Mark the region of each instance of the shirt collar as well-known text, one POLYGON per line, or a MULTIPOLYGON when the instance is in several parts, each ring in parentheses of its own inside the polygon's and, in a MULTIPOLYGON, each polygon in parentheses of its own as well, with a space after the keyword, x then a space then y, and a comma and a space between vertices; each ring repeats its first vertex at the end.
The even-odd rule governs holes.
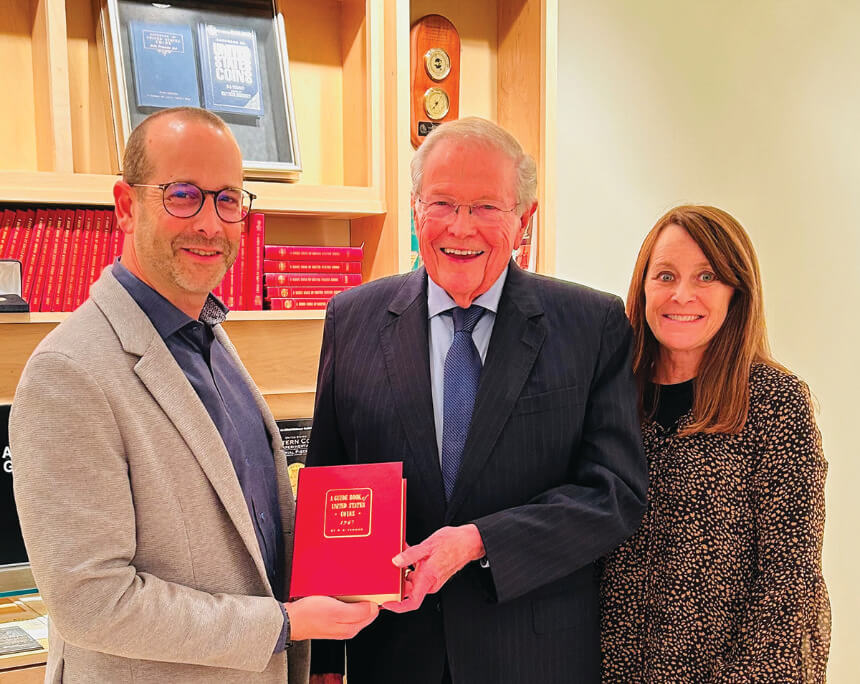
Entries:
MULTIPOLYGON (((141 309, 148 317, 162 339, 166 339, 194 320, 180 310, 160 294, 133 274, 117 259, 113 264, 112 273, 117 280, 129 293, 141 309)), ((210 292, 204 305, 198 320, 209 326, 223 323, 229 310, 210 292)))
MULTIPOLYGON (((444 289, 433 281, 428 275, 428 319, 457 307, 456 303, 444 289)), ((497 314, 499 302, 509 268, 507 265, 504 270, 490 288, 474 300, 473 304, 479 305, 492 312, 497 314)))

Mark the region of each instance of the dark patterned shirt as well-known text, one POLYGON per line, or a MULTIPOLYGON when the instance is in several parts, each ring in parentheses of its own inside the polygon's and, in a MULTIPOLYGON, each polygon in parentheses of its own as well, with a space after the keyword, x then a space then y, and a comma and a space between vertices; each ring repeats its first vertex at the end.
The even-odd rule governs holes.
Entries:
MULTIPOLYGON (((603 682, 629 684, 697 684, 739 682, 824 682, 830 637, 830 607, 821 569, 826 464, 806 385, 800 379, 759 363, 750 372, 750 412, 744 429, 738 435, 698 433, 681 437, 648 420, 643 426, 643 439, 649 467, 648 509, 639 530, 606 560, 602 583, 603 682)), ((682 427, 693 419, 689 412, 679 421, 682 427)))

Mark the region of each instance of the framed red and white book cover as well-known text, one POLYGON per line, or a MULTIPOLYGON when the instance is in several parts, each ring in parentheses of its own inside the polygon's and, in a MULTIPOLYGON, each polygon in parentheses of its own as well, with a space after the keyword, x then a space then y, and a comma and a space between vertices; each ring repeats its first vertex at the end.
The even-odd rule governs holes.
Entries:
POLYGON ((406 481, 402 478, 402 462, 381 463, 301 468, 299 472, 290 597, 297 598, 314 595, 332 596, 344 601, 370 601, 378 603, 402 600, 403 571, 392 564, 392 558, 403 550, 405 535, 405 511, 406 481))

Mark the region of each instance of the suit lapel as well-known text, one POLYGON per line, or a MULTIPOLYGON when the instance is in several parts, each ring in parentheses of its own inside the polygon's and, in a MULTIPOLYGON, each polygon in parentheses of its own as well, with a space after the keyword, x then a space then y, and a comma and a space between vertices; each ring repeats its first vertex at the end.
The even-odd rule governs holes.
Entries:
POLYGON ((431 389, 429 364, 426 274, 423 268, 408 276, 389 305, 390 319, 380 331, 380 342, 393 395, 393 401, 402 422, 409 443, 411 456, 406 457, 420 476, 422 484, 410 487, 410 495, 424 498, 434 519, 441 520, 444 514, 444 491, 438 457, 431 389))
POLYGON ((529 375, 545 339, 546 331, 542 321, 543 308, 528 284, 529 276, 511 263, 500 302, 476 398, 470 431, 465 445, 459 474, 446 513, 446 524, 451 522, 491 454, 529 375))
POLYGON ((125 351, 140 358, 133 369, 184 440, 211 484, 240 535, 263 579, 268 583, 265 567, 242 490, 225 446, 205 407, 148 318, 107 268, 92 290, 92 298, 112 325, 125 351))

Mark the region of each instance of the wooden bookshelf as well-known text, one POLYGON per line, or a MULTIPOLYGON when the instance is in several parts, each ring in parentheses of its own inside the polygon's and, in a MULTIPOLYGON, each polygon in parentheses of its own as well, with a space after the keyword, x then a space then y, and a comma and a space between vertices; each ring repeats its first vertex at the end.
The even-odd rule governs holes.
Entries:
MULTIPOLYGON (((365 246, 364 279, 369 280, 408 270, 410 253, 409 162, 413 153, 409 133, 409 30, 412 20, 435 12, 452 19, 462 38, 460 116, 477 115, 493 119, 512 131, 539 163, 538 271, 554 272, 554 178, 557 0, 280 0, 286 28, 294 106, 303 170, 296 183, 249 181, 246 187, 258 196, 254 209, 266 212, 266 242, 365 246)), ((0 0, 0 58, 16 103, 0 113, 0 205, 110 205, 118 171, 109 96, 99 38, 100 0, 0 0)), ((278 419, 311 416, 323 312, 231 312, 225 327, 278 419)), ((68 314, 0 314, 0 402, 10 401, 27 358, 35 345, 68 314)))

